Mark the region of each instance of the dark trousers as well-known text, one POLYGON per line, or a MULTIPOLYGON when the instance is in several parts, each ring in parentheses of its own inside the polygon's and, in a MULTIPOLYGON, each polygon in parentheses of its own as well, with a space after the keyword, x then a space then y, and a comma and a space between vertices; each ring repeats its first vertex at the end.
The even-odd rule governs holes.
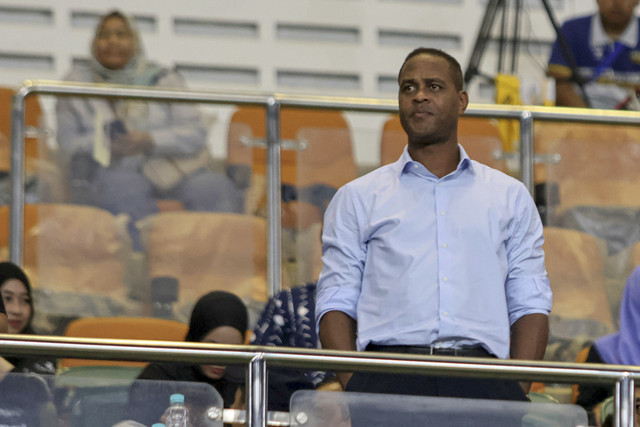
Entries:
MULTIPOLYGON (((346 387, 347 392, 383 393, 390 394, 463 398, 520 401, 528 401, 527 397, 517 381, 488 378, 471 378, 402 374, 392 374, 372 372, 355 372, 346 387)), ((434 415, 434 419, 430 419, 427 425, 465 426, 522 426, 522 414, 494 414, 485 424, 480 417, 470 417, 462 412, 434 415)), ((363 408, 356 405, 350 405, 352 427, 372 425, 372 419, 386 419, 388 424, 388 415, 372 416, 375 411, 383 412, 385 408, 363 408)), ((395 421, 392 425, 406 426, 411 425, 426 425, 422 422, 412 421, 412 414, 398 414, 394 416, 395 421)))

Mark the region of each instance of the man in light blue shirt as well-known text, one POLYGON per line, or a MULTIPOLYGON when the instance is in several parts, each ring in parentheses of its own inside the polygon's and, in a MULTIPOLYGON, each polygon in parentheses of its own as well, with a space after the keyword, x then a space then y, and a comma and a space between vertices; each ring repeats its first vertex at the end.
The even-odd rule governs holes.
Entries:
MULTIPOLYGON (((468 105, 468 96, 462 87, 462 73, 456 60, 441 50, 421 48, 409 54, 399 73, 399 115, 409 142, 399 160, 347 184, 334 197, 325 215, 323 237, 323 268, 318 285, 316 316, 321 342, 325 349, 382 351, 538 360, 543 357, 547 342, 551 294, 544 262, 542 224, 534 202, 522 183, 502 173, 470 159, 458 142, 456 124, 468 105)), ((339 374, 340 382, 347 390, 430 395, 525 400, 528 385, 511 381, 392 375, 360 372, 339 374)))

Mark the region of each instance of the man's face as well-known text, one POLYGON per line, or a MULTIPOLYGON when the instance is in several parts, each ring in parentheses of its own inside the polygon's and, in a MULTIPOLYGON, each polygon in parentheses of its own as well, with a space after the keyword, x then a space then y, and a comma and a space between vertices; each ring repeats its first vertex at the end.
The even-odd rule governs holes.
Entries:
POLYGON ((597 0, 600 15, 605 28, 610 28, 622 30, 627 26, 634 12, 634 8, 638 5, 638 0, 597 0))
POLYGON ((399 113, 402 126, 408 135, 410 144, 427 145, 446 142, 456 137, 458 116, 464 112, 468 103, 468 97, 465 91, 457 91, 452 76, 449 63, 443 58, 426 54, 419 54, 406 62, 400 74, 399 81, 399 113))

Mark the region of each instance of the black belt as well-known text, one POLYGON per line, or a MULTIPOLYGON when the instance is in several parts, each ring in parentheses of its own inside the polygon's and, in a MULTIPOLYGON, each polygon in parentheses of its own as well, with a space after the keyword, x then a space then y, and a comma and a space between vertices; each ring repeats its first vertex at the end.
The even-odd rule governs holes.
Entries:
POLYGON ((380 345, 371 343, 366 347, 366 351, 398 353, 405 353, 427 355, 453 356, 470 357, 496 357, 481 346, 477 346, 456 348, 447 348, 431 346, 380 345))

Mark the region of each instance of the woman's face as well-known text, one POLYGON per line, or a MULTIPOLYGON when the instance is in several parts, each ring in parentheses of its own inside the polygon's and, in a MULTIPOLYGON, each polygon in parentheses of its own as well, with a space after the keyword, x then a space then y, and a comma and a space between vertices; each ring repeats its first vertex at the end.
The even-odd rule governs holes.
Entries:
POLYGON ((3 299, 7 314, 8 322, 8 333, 13 334, 19 334, 25 329, 29 322, 32 313, 31 302, 27 292, 27 288, 22 282, 17 279, 9 279, 0 286, 0 293, 3 299))
POLYGON ((116 70, 123 69, 131 59, 135 53, 134 38, 133 33, 125 21, 119 17, 115 16, 105 20, 96 36, 95 47, 96 58, 100 64, 109 69, 116 70))
MULTIPOLYGON (((214 329, 204 336, 201 342, 206 343, 231 344, 238 345, 243 343, 243 335, 235 328, 228 326, 221 326, 214 329)), ((223 376, 226 366, 209 365, 201 365, 201 368, 204 375, 211 379, 219 379, 223 376)))

